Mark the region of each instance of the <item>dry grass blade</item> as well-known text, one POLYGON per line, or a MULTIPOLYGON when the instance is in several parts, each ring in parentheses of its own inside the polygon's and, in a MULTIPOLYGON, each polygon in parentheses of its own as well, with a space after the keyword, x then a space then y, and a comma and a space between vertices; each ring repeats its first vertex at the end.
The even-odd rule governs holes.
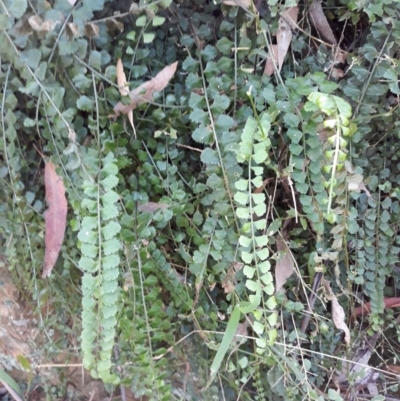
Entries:
MULTIPOLYGON (((121 96, 129 96, 129 85, 127 85, 126 75, 125 75, 122 62, 120 58, 119 58, 117 62, 116 70, 117 80, 118 85, 121 96)), ((126 114, 134 132, 135 133, 136 131, 134 127, 133 120, 133 109, 126 114)))
POLYGON ((57 260, 64 238, 66 226, 67 212, 68 207, 65 195, 65 188, 62 180, 56 173, 54 164, 51 161, 45 164, 45 182, 46 200, 48 208, 45 212, 45 250, 44 267, 42 277, 44 278, 49 276, 57 260))
POLYGON ((314 0, 310 7, 310 14, 311 20, 315 28, 321 37, 328 43, 333 45, 337 45, 336 39, 330 27, 327 19, 322 9, 321 2, 314 0))
POLYGON ((135 89, 128 93, 132 101, 129 105, 125 105, 120 102, 114 107, 114 110, 118 116, 120 113, 127 114, 132 110, 134 110, 138 104, 151 101, 154 93, 162 91, 166 87, 176 71, 178 62, 176 62, 162 69, 154 78, 144 83, 135 89))
POLYGON ((277 250, 280 252, 286 252, 282 259, 278 260, 276 263, 275 275, 276 285, 276 293, 281 290, 284 285, 288 279, 294 272, 294 261, 291 253, 282 236, 278 236, 276 240, 277 250))
POLYGON ((120 58, 119 58, 117 62, 116 69, 117 82, 121 96, 128 96, 129 94, 129 85, 127 85, 126 75, 125 75, 122 62, 120 58))

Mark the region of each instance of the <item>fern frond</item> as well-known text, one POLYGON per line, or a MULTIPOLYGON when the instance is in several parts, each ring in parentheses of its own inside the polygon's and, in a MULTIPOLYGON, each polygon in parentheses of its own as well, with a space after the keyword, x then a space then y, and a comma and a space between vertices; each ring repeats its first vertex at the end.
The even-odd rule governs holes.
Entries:
POLYGON ((81 242, 81 255, 79 266, 84 272, 82 280, 82 340, 83 362, 85 367, 106 382, 117 382, 117 377, 111 372, 111 356, 115 338, 118 307, 119 288, 118 284, 121 242, 117 236, 121 229, 120 225, 116 220, 118 213, 117 202, 119 198, 117 193, 113 189, 118 183, 118 168, 113 154, 109 153, 102 161, 102 166, 97 183, 85 181, 83 185, 85 197, 82 203, 89 213, 82 220, 78 237, 81 242))

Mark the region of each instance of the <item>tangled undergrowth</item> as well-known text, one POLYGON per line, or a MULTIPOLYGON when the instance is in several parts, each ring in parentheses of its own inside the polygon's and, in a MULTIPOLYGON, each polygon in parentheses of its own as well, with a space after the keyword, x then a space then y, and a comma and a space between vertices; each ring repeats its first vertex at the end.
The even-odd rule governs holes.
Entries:
POLYGON ((400 6, 396 0, 326 0, 322 6, 338 45, 321 36, 311 10, 315 3, 220 1, 87 1, 4 0, 0 5, 1 52, 0 231, 4 259, 23 295, 36 309, 42 331, 60 333, 76 331, 75 337, 56 335, 42 349, 49 361, 62 351, 81 356, 85 368, 111 388, 130 387, 136 396, 154 400, 302 400, 379 399, 396 394, 398 385, 398 317, 387 301, 397 299, 400 203, 400 149, 398 145, 400 6), (67 227, 61 253, 49 279, 42 279, 45 233, 43 167, 51 159, 65 185, 68 203, 67 227), (161 74, 164 68, 178 62, 176 71, 144 101, 136 101, 130 112, 114 113, 133 102, 117 84, 119 58, 131 91, 161 74), (273 53, 284 12, 298 5, 299 13, 283 63, 273 62, 273 74, 266 74, 265 60, 273 53), (354 352, 373 340, 368 360, 358 360, 354 352), (51 303, 52 313, 43 314, 43 305, 51 303), (371 382, 376 388, 364 393, 371 382))

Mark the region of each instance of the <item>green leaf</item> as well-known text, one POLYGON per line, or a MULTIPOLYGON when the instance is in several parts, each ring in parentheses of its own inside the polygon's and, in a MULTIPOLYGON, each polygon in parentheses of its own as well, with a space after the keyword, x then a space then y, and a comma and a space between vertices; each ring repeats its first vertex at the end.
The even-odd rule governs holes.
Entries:
POLYGON ((155 37, 155 34, 153 33, 144 33, 143 37, 143 41, 145 44, 152 43, 155 37))
POLYGON ((119 181, 117 176, 111 175, 107 177, 100 182, 103 187, 104 191, 108 191, 117 186, 119 181))
POLYGON ((111 239, 112 238, 118 234, 121 230, 121 225, 114 221, 111 221, 106 224, 106 225, 102 227, 102 233, 105 240, 111 239))
POLYGON ((241 253, 241 257, 244 263, 249 264, 252 262, 253 258, 253 254, 250 253, 246 251, 242 251, 241 253))
POLYGON ((259 288, 260 287, 258 282, 249 279, 249 280, 246 281, 246 284, 245 284, 248 289, 254 292, 256 292, 259 288))
MULTIPOLYGON (((0 369, 0 381, 7 390, 9 394, 10 395, 16 400, 18 400, 23 401, 24 399, 23 393, 17 383, 2 369, 0 369)), ((240 317, 240 313, 239 311, 239 315, 240 317)))
POLYGON ((78 99, 76 103, 79 110, 81 110, 89 112, 93 111, 94 105, 94 100, 91 99, 84 95, 78 99))
POLYGON ((141 15, 143 16, 138 17, 136 21, 136 26, 139 27, 144 27, 146 24, 147 20, 146 15, 141 15))
POLYGON ((238 203, 245 206, 246 205, 247 205, 249 201, 249 197, 248 193, 242 192, 237 192, 234 196, 234 200, 238 203))
POLYGON ((9 13, 13 15, 16 19, 18 19, 22 18, 25 13, 27 9, 27 0, 11 0, 11 4, 8 8, 9 13))
POLYGON ((89 65, 94 68, 98 70, 102 69, 101 68, 101 53, 95 50, 93 50, 90 52, 89 61, 89 65))
POLYGON ((164 17, 156 16, 155 16, 152 21, 152 25, 155 26, 160 26, 165 22, 165 18, 164 17))
POLYGON ((79 262, 79 267, 83 270, 89 272, 95 272, 98 268, 98 262, 90 258, 82 256, 79 262))
POLYGON ((296 128, 289 128, 287 131, 287 133, 293 144, 298 144, 302 137, 303 137, 303 133, 299 130, 296 128))
POLYGON ((118 266, 120 262, 120 259, 118 255, 116 254, 106 255, 102 260, 102 265, 103 269, 107 269, 106 270, 114 268, 118 266))
POLYGON ((107 204, 109 205, 104 205, 102 209, 101 207, 101 216, 103 221, 106 221, 114 218, 118 216, 119 212, 118 211, 118 207, 113 204, 107 204))
POLYGON ((119 251, 121 247, 121 243, 118 239, 114 238, 111 239, 103 242, 103 249, 104 255, 107 255, 118 252, 119 251))
POLYGON ((202 151, 201 156, 201 161, 206 164, 210 164, 217 165, 219 164, 219 159, 217 151, 215 149, 207 148, 206 148, 202 151))
POLYGON ((211 144, 213 141, 213 135, 211 131, 204 125, 201 124, 192 134, 192 138, 196 141, 203 144, 211 144))
POLYGON ((247 191, 249 187, 249 184, 247 180, 243 179, 239 179, 236 183, 235 181, 235 186, 238 190, 243 191, 247 191))
POLYGON ((37 68, 40 62, 42 54, 41 54, 40 50, 33 48, 34 49, 30 49, 23 52, 21 52, 21 55, 28 66, 34 70, 37 68))
POLYGON ((261 290, 258 285, 258 288, 256 294, 251 294, 249 297, 250 302, 243 301, 240 305, 240 311, 245 314, 251 313, 260 305, 261 299, 261 290))
POLYGON ((245 265, 243 269, 243 273, 246 277, 250 279, 253 278, 254 275, 257 269, 249 265, 245 265))
POLYGON ((221 344, 215 356, 212 364, 210 370, 210 376, 209 383, 212 383, 216 375, 219 370, 223 360, 233 340, 237 330, 239 323, 240 316, 240 312, 239 307, 236 306, 233 310, 227 325, 221 344))
POLYGON ((351 105, 343 99, 337 96, 335 96, 333 95, 332 97, 335 102, 339 112, 339 114, 345 117, 350 118, 352 114, 351 105))
POLYGON ((264 149, 260 149, 256 151, 252 157, 254 161, 258 164, 260 164, 264 162, 268 161, 268 154, 264 149))
POLYGON ((207 62, 214 59, 217 55, 218 53, 214 46, 210 46, 212 45, 207 45, 201 53, 202 56, 206 62, 207 62))

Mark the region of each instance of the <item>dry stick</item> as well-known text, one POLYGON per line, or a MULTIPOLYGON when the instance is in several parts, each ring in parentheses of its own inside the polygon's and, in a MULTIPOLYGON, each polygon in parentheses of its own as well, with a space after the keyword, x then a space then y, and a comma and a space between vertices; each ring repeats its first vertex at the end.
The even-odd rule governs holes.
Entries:
MULTIPOLYGON (((126 395, 126 391, 125 387, 121 384, 120 385, 121 400, 123 401, 127 401, 126 395)), ((114 355, 117 362, 119 359, 119 348, 117 344, 114 344, 114 355)), ((120 365, 117 369, 121 374, 122 370, 121 366, 120 365)))
POLYGON ((303 318, 302 321, 300 329, 302 333, 306 333, 305 332, 307 328, 311 317, 311 313, 314 307, 317 296, 316 297, 316 292, 320 284, 322 277, 322 273, 318 272, 314 277, 311 293, 308 304, 307 305, 307 309, 303 318))

